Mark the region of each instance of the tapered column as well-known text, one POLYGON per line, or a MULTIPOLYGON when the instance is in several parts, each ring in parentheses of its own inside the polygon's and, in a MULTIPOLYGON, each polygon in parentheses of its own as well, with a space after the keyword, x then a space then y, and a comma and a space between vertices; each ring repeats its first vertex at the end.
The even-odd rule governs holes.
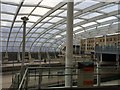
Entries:
POLYGON ((28 19, 29 18, 25 17, 20 18, 23 20, 23 38, 22 51, 22 58, 21 69, 24 65, 25 59, 25 47, 26 35, 25 37, 26 33, 26 24, 28 19))
POLYGON ((71 73, 72 75, 72 70, 70 69, 72 66, 73 52, 73 7, 74 3, 70 0, 70 3, 69 1, 69 0, 68 0, 67 5, 67 30, 66 35, 67 33, 66 40, 66 56, 65 60, 66 58, 65 63, 65 69, 66 67, 65 71, 65 75, 66 73, 65 78, 65 87, 72 87, 72 78, 71 73), (68 74, 70 75, 67 75, 68 74))

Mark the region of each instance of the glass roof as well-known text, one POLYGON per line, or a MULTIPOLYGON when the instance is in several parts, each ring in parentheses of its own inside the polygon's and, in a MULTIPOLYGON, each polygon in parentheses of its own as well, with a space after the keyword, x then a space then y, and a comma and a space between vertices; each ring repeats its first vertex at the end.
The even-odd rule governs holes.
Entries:
MULTIPOLYGON (((67 3, 62 1, 65 1, 63 0, 1 0, 0 5, 1 3, 1 35, 0 33, 2 51, 5 52, 5 51, 12 52, 17 52, 21 51, 22 43, 23 23, 21 19, 21 17, 25 16, 29 18, 26 25, 26 51, 33 51, 46 50, 43 48, 52 48, 48 50, 51 50, 57 47, 57 51, 60 46, 65 45, 67 24, 67 3), (44 49, 39 49, 42 48, 44 49)), ((74 23, 73 21, 74 26, 73 30, 75 37, 81 38, 88 38, 98 36, 105 34, 110 34, 115 33, 117 28, 116 25, 118 25, 118 19, 119 17, 118 12, 119 8, 118 7, 120 3, 116 2, 106 2, 104 3, 100 1, 102 0, 74 0, 74 23), (111 27, 110 26, 113 28, 108 31, 108 29, 111 27)), ((74 41, 74 43, 80 41, 77 39, 79 41, 74 41)))

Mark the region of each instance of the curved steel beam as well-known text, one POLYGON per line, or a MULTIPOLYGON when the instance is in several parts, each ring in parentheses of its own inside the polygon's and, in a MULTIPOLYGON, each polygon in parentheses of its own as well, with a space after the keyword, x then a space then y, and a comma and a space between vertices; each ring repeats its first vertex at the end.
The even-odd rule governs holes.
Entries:
POLYGON ((10 28, 10 32, 9 33, 7 42, 6 51, 7 52, 9 41, 12 30, 12 29, 14 25, 14 23, 19 12, 23 4, 24 0, 22 0, 22 1, 18 7, 15 15, 11 26, 10 28))
MULTIPOLYGON (((99 3, 86 9, 81 12, 79 12, 75 13, 74 17, 78 17, 77 16, 86 12, 91 11, 91 8, 93 10, 99 7, 101 7, 108 4, 109 3, 99 3)), ((55 25, 51 26, 45 31, 38 36, 34 41, 32 45, 34 44, 39 37, 47 31, 48 31, 52 28, 59 24, 64 22, 65 20, 66 19, 61 19, 63 20, 58 21, 55 25)), ((80 25, 79 23, 78 27, 80 25)), ((87 22, 87 21, 86 20, 86 22, 87 22)))

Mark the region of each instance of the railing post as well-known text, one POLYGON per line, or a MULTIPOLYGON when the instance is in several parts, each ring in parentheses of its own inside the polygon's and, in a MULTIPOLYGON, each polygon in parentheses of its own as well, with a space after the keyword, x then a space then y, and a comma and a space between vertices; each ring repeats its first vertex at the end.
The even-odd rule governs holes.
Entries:
POLYGON ((100 86, 101 80, 101 76, 100 69, 101 69, 100 65, 100 61, 102 61, 102 53, 100 53, 100 57, 98 54, 97 57, 97 70, 96 68, 97 76, 97 86, 100 86))

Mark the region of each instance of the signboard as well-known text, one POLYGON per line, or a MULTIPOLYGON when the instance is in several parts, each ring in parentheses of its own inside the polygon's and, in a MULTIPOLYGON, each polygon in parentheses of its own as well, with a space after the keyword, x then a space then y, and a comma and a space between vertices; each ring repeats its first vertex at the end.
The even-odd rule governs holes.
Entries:
POLYGON ((94 63, 92 62, 78 62, 78 79, 77 86, 81 88, 88 88, 93 87, 94 81, 94 63))

